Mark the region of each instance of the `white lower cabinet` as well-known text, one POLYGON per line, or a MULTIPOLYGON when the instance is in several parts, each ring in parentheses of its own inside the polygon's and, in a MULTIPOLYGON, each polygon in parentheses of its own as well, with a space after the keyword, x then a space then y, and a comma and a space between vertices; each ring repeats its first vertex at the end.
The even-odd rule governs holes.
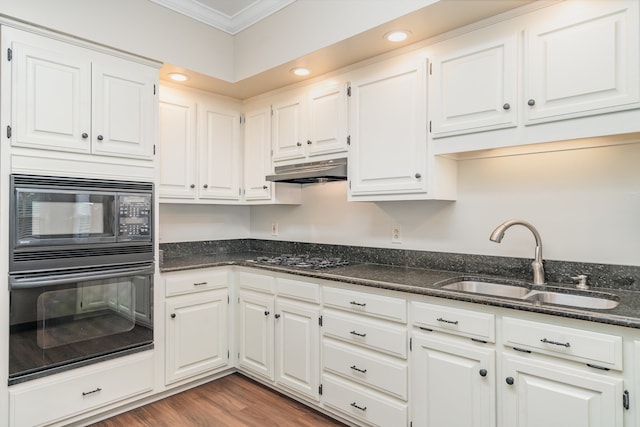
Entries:
POLYGON ((437 427, 445 426, 490 427, 496 424, 495 350, 483 343, 437 335, 433 332, 428 334, 416 332, 412 338, 411 375, 411 419, 414 426, 437 427))
POLYGON ((141 394, 153 390, 153 353, 149 351, 77 369, 69 373, 60 374, 13 386, 9 389, 9 426, 14 427, 29 427, 49 425, 65 425, 74 417, 141 394))
POLYGON ((319 401, 319 333, 319 321, 320 317, 318 285, 311 283, 251 273, 240 273, 238 279, 240 289, 238 300, 238 364, 240 369, 268 380, 300 396, 315 401, 319 401))
POLYGON ((549 362, 521 357, 516 355, 506 354, 503 358, 503 390, 502 409, 503 425, 513 427, 623 427, 623 380, 615 375, 601 374, 560 362, 549 362))
POLYGON ((408 344, 406 322, 406 299, 329 287, 324 287, 323 298, 326 308, 323 312, 322 344, 323 356, 323 373, 322 377, 323 405, 329 410, 358 424, 395 427, 408 425, 408 366, 407 362, 408 344))
POLYGON ((228 309, 229 304, 228 281, 228 271, 201 270, 196 272, 191 271, 187 272, 172 273, 165 275, 165 290, 167 297, 165 303, 165 383, 169 384, 201 374, 209 373, 229 367, 229 332, 228 309))

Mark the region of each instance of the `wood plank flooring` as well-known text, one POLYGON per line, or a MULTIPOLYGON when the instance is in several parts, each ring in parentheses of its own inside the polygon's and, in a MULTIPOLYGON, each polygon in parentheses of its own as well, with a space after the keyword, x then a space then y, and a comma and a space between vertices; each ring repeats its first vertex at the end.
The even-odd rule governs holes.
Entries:
POLYGON ((332 427, 344 425, 264 386, 239 374, 233 374, 223 378, 133 410, 95 424, 88 427, 228 427, 246 426, 251 427, 332 427))

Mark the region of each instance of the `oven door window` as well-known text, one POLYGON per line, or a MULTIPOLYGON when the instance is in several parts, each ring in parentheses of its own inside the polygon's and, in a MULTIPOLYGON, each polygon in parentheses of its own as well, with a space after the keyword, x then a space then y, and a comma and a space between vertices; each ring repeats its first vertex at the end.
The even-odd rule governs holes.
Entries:
POLYGON ((102 193, 49 190, 26 190, 16 189, 15 219, 17 223, 15 229, 15 246, 50 245, 78 242, 86 243, 115 241, 117 233, 115 221, 115 202, 116 198, 114 193, 102 193))

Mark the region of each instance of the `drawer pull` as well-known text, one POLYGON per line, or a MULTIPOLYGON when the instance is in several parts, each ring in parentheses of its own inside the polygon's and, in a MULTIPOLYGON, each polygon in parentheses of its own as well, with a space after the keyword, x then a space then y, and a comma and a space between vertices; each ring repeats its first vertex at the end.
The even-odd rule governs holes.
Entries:
POLYGON ((349 405, 351 406, 362 411, 366 411, 367 407, 366 406, 362 407, 357 404, 356 402, 353 402, 349 405))
POLYGON ((506 379, 506 383, 509 385, 513 385, 515 382, 513 377, 507 377, 506 379))
POLYGON ((361 373, 366 373, 367 371, 367 369, 360 369, 355 365, 351 366, 350 369, 351 369, 361 373))
POLYGON ((623 408, 627 410, 629 410, 630 406, 630 402, 628 389, 623 392, 623 408))
POLYGON ((366 337, 366 333, 359 333, 354 330, 355 331, 351 331, 350 334, 360 337, 366 337))
POLYGON ((205 281, 206 282, 200 282, 192 284, 195 286, 199 286, 206 285, 209 283, 205 281))
POLYGON ((489 372, 485 369, 480 369, 479 374, 481 375, 479 376, 486 377, 488 373, 489 372))
POLYGON ((570 343, 568 342, 565 343, 556 341, 549 340, 545 338, 541 339, 540 341, 543 343, 555 345, 559 346, 563 346, 567 348, 571 347, 570 346, 570 343))
POLYGON ((95 389, 87 392, 82 392, 82 396, 86 396, 89 395, 102 391, 102 389, 98 387, 98 388, 95 389))
POLYGON ((366 306, 366 303, 359 303, 355 301, 350 301, 350 304, 355 306, 364 307, 366 306))
POLYGON ((439 322, 455 325, 458 325, 459 321, 453 321, 445 319, 441 317, 436 319, 439 322))

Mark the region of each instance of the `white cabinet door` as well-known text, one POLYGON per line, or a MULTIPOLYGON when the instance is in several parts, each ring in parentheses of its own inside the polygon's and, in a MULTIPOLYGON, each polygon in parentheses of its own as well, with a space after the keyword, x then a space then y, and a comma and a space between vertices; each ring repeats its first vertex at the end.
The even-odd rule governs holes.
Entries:
POLYGON ((503 425, 513 427, 623 427, 623 380, 612 375, 594 373, 581 369, 572 368, 558 363, 548 363, 505 354, 503 358, 502 383, 503 392, 502 407, 503 425))
POLYGON ((198 374, 227 366, 229 358, 228 333, 228 290, 223 290, 202 292, 190 295, 168 298, 166 304, 166 376, 165 380, 167 384, 198 374))
POLYGON ((93 120, 92 145, 94 154, 140 158, 152 158, 155 134, 154 126, 157 71, 146 66, 121 59, 104 55, 92 64, 93 98, 93 120))
POLYGON ((411 357, 411 402, 412 420, 414 424, 423 427, 459 426, 472 427, 486 427, 495 426, 496 421, 495 358, 495 351, 484 344, 463 343, 459 340, 438 336, 434 333, 428 335, 421 334, 413 336, 413 351, 411 357))
POLYGON ((240 187, 239 182, 241 170, 240 158, 241 154, 240 139, 240 110, 229 109, 217 104, 202 100, 199 104, 198 118, 199 142, 199 194, 200 198, 209 198, 229 200, 240 200, 240 187))
POLYGON ((389 60, 361 70, 351 83, 352 93, 350 108, 351 148, 349 155, 350 196, 414 193, 425 193, 427 189, 426 80, 426 61, 412 58, 389 60))
POLYGON ((196 197, 197 170, 196 157, 196 104, 193 99, 183 95, 171 88, 162 86, 160 95, 159 114, 160 131, 159 136, 159 191, 160 197, 192 199, 196 197))
POLYGON ((315 400, 319 400, 319 391, 318 393, 320 370, 319 355, 319 322, 320 312, 317 306, 280 298, 276 302, 275 327, 276 382, 308 397, 315 400))
POLYGON ((11 42, 12 56, 12 112, 13 120, 12 145, 44 149, 60 150, 87 153, 91 152, 91 61, 87 57, 84 49, 33 34, 3 28, 3 36, 15 39, 11 42))
POLYGON ((505 37, 492 35, 494 31, 490 28, 477 31, 444 44, 441 48, 447 52, 438 57, 433 58, 430 68, 430 106, 431 130, 433 137, 437 137, 516 126, 517 122, 517 37, 515 33, 505 37))
POLYGON ((274 377, 274 362, 273 358, 274 348, 273 330, 274 326, 274 297, 270 295, 260 294, 240 290, 239 297, 238 354, 239 366, 244 369, 273 381, 274 377))
POLYGON ((305 157, 305 153, 307 142, 305 138, 306 132, 304 128, 304 102, 302 97, 296 97, 272 105, 272 127, 273 161, 287 160, 301 158, 305 157))
POLYGON ((631 104, 640 102, 640 82, 638 75, 640 69, 639 14, 637 1, 597 1, 591 2, 567 2, 526 30, 526 50, 524 107, 526 124, 530 124, 595 114, 635 107, 631 104))
POLYGON ((254 109, 249 108, 244 115, 244 196, 245 200, 267 200, 271 198, 271 183, 265 180, 266 175, 271 172, 271 126, 270 107, 254 109))
POLYGON ((307 153, 310 156, 347 151, 347 84, 334 84, 329 86, 319 85, 311 89, 309 96, 309 116, 308 131, 309 135, 307 153))

